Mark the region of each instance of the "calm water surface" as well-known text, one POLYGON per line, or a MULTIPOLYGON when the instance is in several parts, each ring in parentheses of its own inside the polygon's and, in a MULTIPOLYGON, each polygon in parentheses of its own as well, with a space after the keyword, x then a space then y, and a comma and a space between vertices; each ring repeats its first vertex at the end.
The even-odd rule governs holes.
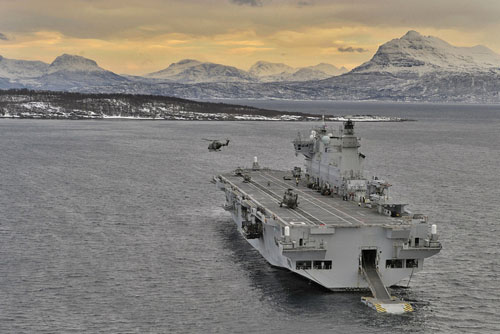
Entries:
POLYGON ((413 302, 416 312, 400 316, 379 315, 360 303, 360 293, 330 293, 286 271, 270 267, 238 234, 229 216, 221 207, 225 197, 209 181, 213 174, 251 163, 253 156, 258 156, 261 164, 274 168, 288 168, 302 164, 302 159, 294 155, 291 141, 298 130, 307 131, 312 123, 236 122, 62 121, 0 120, 0 333, 79 333, 100 332, 123 333, 188 333, 193 332, 250 333, 271 332, 275 333, 318 332, 347 333, 495 333, 500 331, 499 229, 500 219, 500 112, 493 106, 463 106, 356 104, 332 104, 328 106, 277 101, 272 107, 313 111, 346 109, 353 114, 363 113, 393 115, 415 118, 418 122, 356 124, 369 175, 376 174, 391 181, 393 195, 411 203, 411 211, 427 213, 437 225, 444 248, 440 254, 425 261, 425 270, 414 276, 408 289, 398 289, 394 293, 413 302), (202 138, 220 138, 231 137, 231 145, 220 152, 210 154, 202 138))

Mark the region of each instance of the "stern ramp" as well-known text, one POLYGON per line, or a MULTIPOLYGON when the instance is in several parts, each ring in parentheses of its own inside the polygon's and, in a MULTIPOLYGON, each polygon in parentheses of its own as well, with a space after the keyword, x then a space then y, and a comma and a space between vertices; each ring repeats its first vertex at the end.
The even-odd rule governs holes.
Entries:
POLYGON ((384 285, 377 267, 376 262, 377 249, 362 250, 362 272, 374 297, 361 297, 362 302, 380 313, 400 314, 413 311, 412 306, 408 303, 401 300, 393 296, 391 296, 386 286, 384 285))

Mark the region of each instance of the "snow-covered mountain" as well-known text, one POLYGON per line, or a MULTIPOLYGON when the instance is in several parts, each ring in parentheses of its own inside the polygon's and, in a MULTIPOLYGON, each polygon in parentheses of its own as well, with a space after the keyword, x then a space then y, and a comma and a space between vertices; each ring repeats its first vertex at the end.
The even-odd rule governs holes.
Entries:
POLYGON ((265 82, 284 81, 293 73, 297 70, 285 64, 281 63, 275 63, 263 61, 259 61, 252 65, 249 70, 249 73, 259 79, 259 81, 265 82))
POLYGON ((321 80, 331 77, 333 76, 322 71, 311 69, 313 68, 300 68, 300 69, 279 81, 297 82, 316 80, 321 80))
POLYGON ((348 69, 343 66, 339 68, 333 65, 325 63, 321 63, 313 66, 306 67, 306 69, 310 69, 320 71, 331 76, 335 76, 343 74, 349 71, 348 70, 348 69))
POLYGON ((430 36, 423 36, 415 31, 410 31, 398 39, 394 39, 380 46, 371 60, 355 68, 350 72, 344 75, 310 83, 307 87, 329 99, 420 101, 442 102, 446 101, 459 102, 479 102, 496 103, 500 102, 500 56, 484 46, 464 47, 456 47, 438 38, 430 36))
POLYGON ((36 82, 27 87, 32 88, 54 90, 75 91, 84 90, 91 86, 95 89, 105 86, 112 87, 117 85, 121 85, 129 81, 128 79, 99 67, 95 61, 90 59, 75 55, 64 54, 59 56, 49 65, 46 73, 38 78, 36 82))
POLYGON ((394 74, 415 74, 422 75, 433 72, 440 71, 463 73, 472 73, 494 71, 500 71, 500 56, 485 46, 463 47, 453 46, 446 42, 438 38, 431 36, 424 36, 415 31, 409 31, 402 37, 398 39, 394 39, 380 46, 378 50, 371 60, 353 69, 353 72, 360 73, 367 73, 382 72, 394 74))
POLYGON ((323 63, 313 66, 300 68, 293 73, 289 75, 285 81, 295 82, 306 81, 320 80, 329 78, 340 75, 349 71, 344 67, 340 68, 340 69, 332 65, 323 63))
POLYGON ((442 102, 500 103, 500 56, 483 46, 467 47, 456 47, 438 38, 421 35, 413 30, 401 37, 388 42, 381 46, 371 60, 347 73, 322 80, 275 82, 252 84, 224 84, 197 85, 190 87, 169 86, 163 88, 172 94, 185 97, 208 98, 298 99, 351 100, 413 101, 442 102))
POLYGON ((262 61, 258 61, 250 68, 248 72, 229 66, 190 59, 185 59, 173 64, 162 70, 144 75, 147 78, 167 80, 171 82, 193 84, 197 83, 232 82, 274 82, 297 81, 303 81, 324 79, 347 72, 345 68, 339 69, 332 65, 323 63, 318 65, 301 68, 294 68, 282 63, 274 63, 262 61))
POLYGON ((202 64, 200 61, 191 59, 185 59, 176 63, 172 63, 171 65, 164 69, 156 72, 150 73, 145 75, 145 77, 152 78, 164 79, 168 79, 178 75, 187 69, 191 67, 196 66, 202 64))
POLYGON ((38 77, 46 73, 49 66, 49 64, 39 61, 32 61, 9 59, 0 56, 0 78, 13 79, 13 80, 27 78, 31 78, 38 77))
POLYGON ((294 68, 288 65, 281 63, 274 63, 263 61, 258 61, 249 69, 249 73, 257 77, 260 82, 278 82, 301 81, 319 80, 342 74, 348 71, 344 66, 340 69, 330 64, 322 63, 313 66, 294 68))
POLYGON ((264 62, 258 62, 247 72, 234 67, 188 59, 173 64, 164 70, 152 73, 145 77, 120 76, 99 67, 95 61, 78 56, 62 55, 49 65, 41 62, 28 62, 0 58, 0 88, 24 88, 102 93, 124 93, 166 95, 184 98, 230 98, 324 100, 361 100, 500 103, 500 55, 483 46, 467 47, 456 47, 436 37, 423 36, 412 30, 403 36, 381 45, 371 60, 340 76, 345 68, 338 69, 325 63, 303 68, 293 68, 284 64, 264 62))
POLYGON ((49 65, 47 73, 53 73, 61 71, 68 72, 102 72, 106 71, 98 66, 98 65, 95 61, 81 56, 75 55, 64 54, 59 56, 49 65))
POLYGON ((254 77, 246 72, 235 67, 218 64, 207 62, 200 62, 196 60, 186 59, 172 64, 165 69, 157 72, 150 73, 145 77, 159 79, 165 79, 173 82, 184 83, 197 83, 220 82, 251 82, 256 81, 254 77))

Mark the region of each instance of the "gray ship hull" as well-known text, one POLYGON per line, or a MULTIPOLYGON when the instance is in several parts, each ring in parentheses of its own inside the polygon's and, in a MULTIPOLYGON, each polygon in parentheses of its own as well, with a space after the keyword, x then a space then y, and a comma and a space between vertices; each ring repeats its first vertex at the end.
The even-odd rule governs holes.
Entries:
POLYGON ((287 269, 333 291, 372 289, 363 268, 364 258, 373 265, 384 286, 391 286, 423 269, 424 258, 434 255, 441 250, 441 246, 431 241, 427 229, 427 223, 411 217, 404 220, 381 215, 372 208, 352 201, 343 201, 341 196, 323 196, 318 192, 308 188, 301 181, 298 185, 295 180, 290 180, 290 172, 267 170, 244 170, 245 174, 251 177, 247 182, 241 175, 225 174, 214 177, 218 188, 225 191, 226 197, 225 209, 230 212, 239 230, 247 240, 271 265, 287 269), (290 187, 299 194, 299 206, 294 210, 280 204, 280 195, 290 187), (253 224, 261 226, 260 233, 250 235, 247 227, 253 224), (410 236, 413 231, 413 238, 413 245, 410 236), (414 244, 417 237, 418 244, 414 244))
POLYGON ((354 134, 354 123, 348 119, 335 135, 324 123, 306 136, 299 134, 293 142, 296 154, 302 154, 305 158, 305 174, 299 166, 289 172, 261 169, 256 157, 251 170, 238 168, 233 172, 216 176, 214 180, 218 187, 226 193, 225 209, 230 211, 239 230, 247 240, 270 264, 287 269, 331 290, 371 290, 373 297, 363 297, 361 301, 380 312, 399 313, 412 312, 411 305, 391 296, 387 288, 423 269, 424 259, 441 251, 436 225, 429 225, 426 216, 412 213, 405 208, 407 204, 396 201, 389 196, 390 183, 375 177, 366 180, 363 169, 365 155, 360 152, 360 139, 354 134))

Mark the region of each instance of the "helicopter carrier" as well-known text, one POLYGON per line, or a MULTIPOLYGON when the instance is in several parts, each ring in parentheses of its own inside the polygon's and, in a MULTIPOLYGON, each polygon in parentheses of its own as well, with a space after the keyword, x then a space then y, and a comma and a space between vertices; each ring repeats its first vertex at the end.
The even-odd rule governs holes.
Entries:
POLYGON ((390 183, 376 177, 365 178, 363 170, 364 155, 359 151, 360 140, 355 134, 353 121, 347 120, 337 132, 330 131, 324 123, 305 136, 300 134, 293 142, 296 154, 302 154, 305 158, 305 170, 299 167, 284 171, 261 168, 255 157, 252 168, 245 169, 239 168, 232 172, 215 176, 214 181, 219 189, 225 192, 226 201, 224 208, 230 212, 239 230, 246 239, 271 265, 287 269, 333 291, 357 290, 370 290, 373 296, 361 298, 362 302, 380 312, 401 313, 414 311, 411 305, 391 295, 388 288, 422 270, 425 258, 436 254, 442 249, 435 224, 431 225, 425 215, 413 213, 406 209, 406 203, 401 203, 389 196, 390 183))

